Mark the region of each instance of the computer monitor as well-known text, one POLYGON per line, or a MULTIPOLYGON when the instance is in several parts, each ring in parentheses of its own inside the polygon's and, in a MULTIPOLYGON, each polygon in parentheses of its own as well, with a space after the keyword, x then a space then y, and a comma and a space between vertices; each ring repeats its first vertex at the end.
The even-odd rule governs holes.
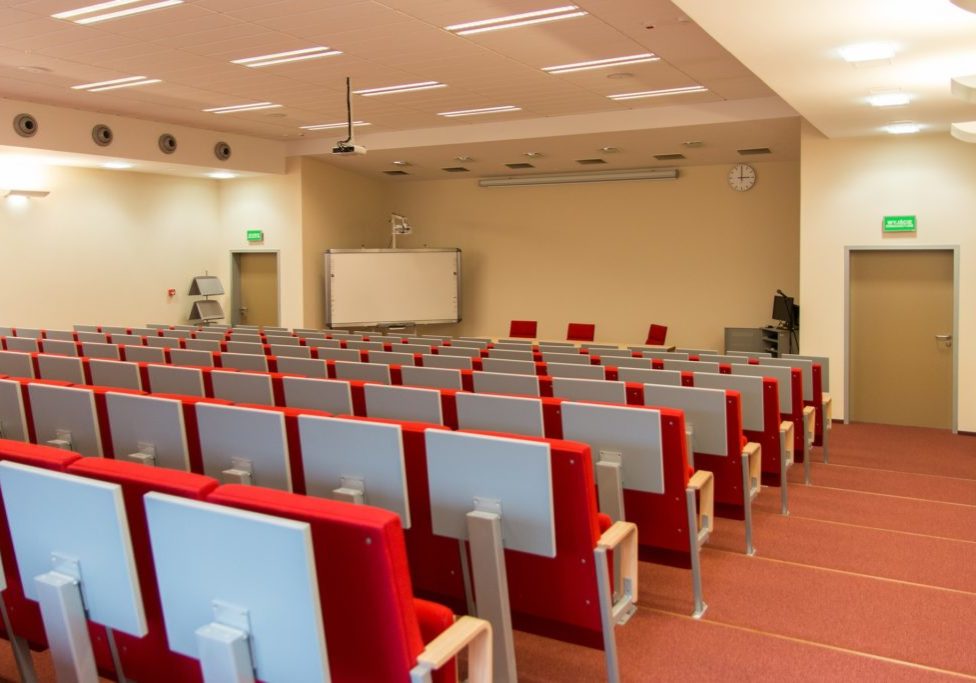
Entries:
POLYGON ((788 297, 777 293, 773 301, 772 318, 795 328, 799 328, 799 306, 794 303, 793 297, 788 297))
POLYGON ((146 494, 144 501, 167 639, 171 650, 200 660, 206 681, 217 673, 228 677, 212 680, 330 681, 328 659, 310 526, 306 523, 155 493, 146 494), (230 661, 240 665, 233 672, 220 666, 230 661))

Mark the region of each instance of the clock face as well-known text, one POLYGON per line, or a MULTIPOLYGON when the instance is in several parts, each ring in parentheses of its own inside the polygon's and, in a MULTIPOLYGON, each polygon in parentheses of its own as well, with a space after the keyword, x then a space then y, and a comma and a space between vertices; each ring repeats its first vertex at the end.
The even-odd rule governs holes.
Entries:
POLYGON ((756 170, 748 164, 737 164, 730 169, 728 176, 728 181, 729 185, 733 190, 740 191, 747 191, 753 187, 757 179, 756 170))

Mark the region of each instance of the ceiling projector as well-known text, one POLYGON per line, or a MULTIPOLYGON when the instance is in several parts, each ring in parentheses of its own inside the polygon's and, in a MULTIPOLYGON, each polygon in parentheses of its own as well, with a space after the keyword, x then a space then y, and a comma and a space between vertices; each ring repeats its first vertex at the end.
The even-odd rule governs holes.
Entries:
POLYGON ((364 155, 367 153, 367 149, 363 146, 350 143, 339 142, 332 148, 331 153, 335 155, 364 155))

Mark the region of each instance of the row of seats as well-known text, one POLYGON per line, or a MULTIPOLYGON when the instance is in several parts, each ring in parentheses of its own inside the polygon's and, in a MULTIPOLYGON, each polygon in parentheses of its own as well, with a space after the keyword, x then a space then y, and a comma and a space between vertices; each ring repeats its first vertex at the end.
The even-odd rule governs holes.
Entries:
MULTIPOLYGON (((397 515, 382 510, 254 487, 220 484, 216 479, 199 474, 146 467, 119 460, 88 458, 50 447, 0 440, 0 478, 3 484, 3 504, 0 508, 0 545, 6 577, 3 599, 12 632, 7 634, 20 648, 46 649, 53 624, 44 622, 37 602, 27 596, 37 594, 36 577, 21 570, 30 566, 28 554, 34 545, 68 544, 53 533, 49 542, 29 518, 59 515, 62 527, 76 527, 83 536, 86 526, 108 530, 111 522, 94 506, 83 508, 70 504, 70 496, 52 495, 25 501, 21 489, 31 486, 63 493, 89 488, 93 481, 108 485, 128 530, 138 587, 142 628, 131 629, 99 609, 95 582, 104 568, 95 557, 83 557, 81 582, 89 598, 88 638, 98 673, 105 677, 157 683, 203 681, 202 671, 193 654, 174 651, 157 580, 158 546, 168 539, 151 527, 144 501, 147 494, 163 494, 173 502, 183 500, 207 503, 206 513, 217 518, 233 509, 298 522, 310 537, 319 603, 312 608, 321 615, 323 652, 327 650, 327 670, 333 681, 419 681, 437 667, 434 679, 445 683, 456 679, 455 655, 469 643, 475 643, 467 664, 470 678, 485 683, 492 680, 490 625, 469 616, 456 619, 448 608, 415 597, 410 583, 403 532, 397 515), (110 638, 115 642, 120 671, 111 654, 110 638), (29 544, 22 537, 34 532, 29 544)), ((257 675, 264 680, 316 680, 309 671, 262 669, 262 659, 256 657, 257 675)), ((194 581, 193 568, 210 557, 191 562, 184 557, 175 558, 185 581, 194 581)), ((66 681, 71 662, 55 659, 57 679, 66 681)), ((267 613, 252 605, 256 636, 267 613)), ((207 556, 207 545, 192 550, 207 556)), ((307 653, 300 653, 302 663, 310 660, 307 653)))
MULTIPOLYGON (((513 337, 538 339, 538 322, 533 320, 512 320, 510 323, 509 336, 513 337)), ((595 324, 589 323, 569 323, 567 328, 566 339, 572 341, 594 341, 595 333, 595 324)), ((661 345, 665 344, 668 327, 658 324, 651 324, 648 331, 645 344, 661 345)))
MULTIPOLYGON (((548 635, 567 637, 598 647, 608 647, 604 640, 609 617, 596 606, 606 602, 595 574, 570 592, 583 596, 579 603, 561 604, 557 585, 564 589, 579 581, 581 556, 593 572, 593 559, 601 529, 608 530, 608 524, 597 525, 591 464, 588 447, 551 440, 529 439, 550 444, 552 454, 557 553, 549 564, 536 557, 509 561, 509 579, 516 625, 548 635), (538 585, 552 586, 552 595, 543 589, 540 603, 538 585), (581 512, 592 510, 590 521, 581 512), (523 568, 513 573, 512 565, 523 568), (551 571, 552 566, 565 568, 551 571), (560 571, 566 576, 559 580, 560 571)), ((257 459, 277 451, 282 462, 294 467, 291 488, 306 490, 309 467, 294 458, 312 447, 302 441, 311 438, 301 427, 312 418, 353 429, 353 419, 335 420, 315 411, 287 411, 239 406, 213 400, 141 395, 110 391, 105 398, 108 410, 115 401, 131 402, 174 401, 181 403, 184 416, 194 415, 197 441, 204 456, 203 471, 227 476, 226 458, 250 454, 254 458, 253 483, 268 483, 267 473, 257 467, 257 459), (220 451, 214 440, 235 442, 223 455, 226 469, 216 472, 206 466, 206 456, 220 451), (289 449, 297 432, 299 440, 294 450, 289 449), (303 469, 305 477, 296 476, 303 469)), ((457 563, 456 545, 432 533, 425 499, 429 495, 423 472, 419 470, 431 426, 398 422, 394 445, 402 448, 410 494, 408 542, 415 586, 464 604, 464 588, 459 581, 463 573, 457 563), (427 552, 430 547, 440 547, 437 553, 427 552)), ((25 383, 35 421, 40 422, 46 394, 94 391, 81 387, 64 387, 37 380, 25 383)), ((377 428, 395 423, 359 420, 356 426, 377 428)), ((133 424, 131 419, 123 417, 109 423, 110 430, 133 424)), ((337 440, 326 438, 314 452, 323 453, 327 445, 337 440)), ((676 445, 682 447, 680 424, 675 423, 676 445)), ((619 536, 619 529, 606 540, 619 536)), ((42 440, 46 436, 38 432, 36 438, 42 440)), ((360 454, 363 449, 349 449, 360 454)))

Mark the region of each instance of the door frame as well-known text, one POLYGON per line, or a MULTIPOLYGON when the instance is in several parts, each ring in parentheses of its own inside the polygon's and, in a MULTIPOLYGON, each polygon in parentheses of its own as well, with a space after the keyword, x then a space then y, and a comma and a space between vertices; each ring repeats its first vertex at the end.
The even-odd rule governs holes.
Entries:
POLYGON ((959 336, 960 265, 960 245, 920 245, 867 245, 845 246, 844 267, 844 374, 845 425, 851 422, 850 384, 851 332, 851 252, 865 251, 950 251, 953 257, 952 357, 952 404, 951 433, 958 434, 958 396, 959 392, 958 371, 959 336))
POLYGON ((274 324, 276 326, 280 325, 281 317, 281 285, 280 250, 274 249, 249 249, 245 250, 231 250, 230 254, 231 290, 231 311, 230 320, 232 327, 240 323, 240 256, 251 254, 275 254, 275 267, 277 286, 277 319, 274 324))

